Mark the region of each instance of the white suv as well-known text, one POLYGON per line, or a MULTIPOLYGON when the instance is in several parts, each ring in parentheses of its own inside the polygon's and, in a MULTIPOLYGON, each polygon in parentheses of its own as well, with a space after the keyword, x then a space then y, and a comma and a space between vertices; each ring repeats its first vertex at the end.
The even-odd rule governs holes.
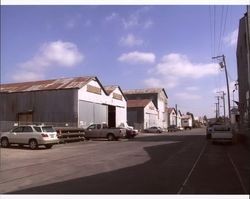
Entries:
POLYGON ((45 145, 45 147, 49 149, 50 148, 55 144, 59 142, 56 131, 54 130, 52 126, 36 125, 23 125, 15 128, 8 132, 6 132, 2 133, 0 137, 1 143, 1 147, 5 148, 12 144, 27 145, 32 149, 37 149, 39 145, 45 145))

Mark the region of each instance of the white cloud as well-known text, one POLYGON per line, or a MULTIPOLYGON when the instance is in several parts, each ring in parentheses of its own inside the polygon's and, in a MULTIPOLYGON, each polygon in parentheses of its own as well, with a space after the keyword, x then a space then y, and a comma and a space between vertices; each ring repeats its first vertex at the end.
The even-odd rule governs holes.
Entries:
POLYGON ((146 29, 151 27, 151 25, 152 27, 154 23, 153 22, 151 19, 149 19, 145 21, 144 24, 144 28, 146 29))
POLYGON ((158 78, 153 77, 146 79, 144 81, 145 86, 148 87, 164 87, 170 89, 176 87, 178 83, 177 79, 173 77, 173 78, 171 77, 167 79, 162 78, 158 78))
POLYGON ((123 37, 121 38, 119 43, 124 46, 132 47, 135 46, 139 46, 143 44, 143 40, 135 37, 133 34, 129 34, 125 37, 123 37))
POLYGON ((124 62, 128 63, 133 64, 148 63, 151 64, 155 62, 155 55, 153 53, 149 53, 134 51, 135 52, 126 53, 122 54, 118 59, 120 62, 124 62))
POLYGON ((195 86, 190 86, 185 88, 187 89, 185 90, 190 91, 195 91, 199 90, 199 88, 195 86))
POLYGON ((229 46, 235 46, 237 44, 238 34, 238 29, 235 30, 227 35, 227 36, 223 38, 223 41, 229 46))
POLYGON ((80 52, 75 44, 70 42, 64 42, 59 40, 54 42, 46 43, 43 44, 35 55, 29 60, 25 62, 19 64, 18 67, 19 72, 13 74, 12 79, 14 80, 18 80, 19 78, 18 79, 19 74, 23 77, 24 77, 26 73, 26 79, 32 79, 30 80, 40 79, 45 76, 45 72, 49 69, 55 67, 65 67, 70 68, 76 65, 82 61, 83 61, 84 57, 80 52))
MULTIPOLYGON (((222 91, 224 91, 226 94, 227 90, 227 86, 225 84, 224 86, 217 88, 213 89, 213 91, 211 92, 216 93, 222 91)), ((231 81, 233 82, 229 82, 229 91, 232 92, 235 88, 235 81, 231 81)))
POLYGON ((205 64, 203 63, 194 63, 190 62, 187 56, 179 54, 173 53, 166 55, 162 58, 162 62, 157 65, 156 68, 156 72, 159 74, 170 76, 180 77, 196 78, 200 78, 209 75, 214 75, 218 74, 218 64, 210 63, 205 64))
POLYGON ((179 92, 181 93, 176 93, 175 96, 179 98, 182 98, 182 100, 198 100, 202 98, 202 96, 201 95, 193 94, 185 92, 179 92))
POLYGON ((108 22, 118 18, 120 16, 116 13, 114 12, 112 13, 106 17, 105 16, 105 21, 107 21, 108 22))
POLYGON ((144 82, 147 87, 162 87, 162 84, 160 80, 155 78, 148 78, 150 79, 146 79, 144 82))
MULTIPOLYGON (((218 64, 210 63, 192 63, 188 58, 186 55, 172 53, 167 55, 166 55, 162 58, 161 62, 157 64, 154 68, 150 70, 150 75, 149 79, 153 77, 153 78, 157 78, 161 83, 163 86, 164 84, 166 88, 172 88, 176 87, 179 83, 181 81, 184 79, 197 79, 202 78, 207 76, 216 75, 219 73, 219 69, 218 64)), ((145 82, 146 86, 147 84, 147 80, 143 82, 145 82)))
POLYGON ((84 22, 84 26, 87 27, 92 25, 92 21, 88 19, 84 22))
POLYGON ((57 66, 66 67, 71 67, 81 62, 84 58, 84 57, 79 51, 76 45, 70 42, 63 42, 59 40, 59 41, 52 42, 48 43, 44 43, 41 47, 38 52, 34 57, 29 60, 19 65, 23 68, 34 69, 34 67, 38 68, 45 67, 57 66))
POLYGON ((72 16, 70 16, 67 20, 65 24, 66 29, 72 29, 76 27, 82 19, 82 15, 79 13, 77 14, 76 14, 72 16))
POLYGON ((23 70, 25 71, 20 70, 18 73, 14 73, 12 76, 12 80, 16 82, 20 82, 33 81, 40 80, 45 78, 45 75, 43 73, 32 71, 27 71, 23 70))
POLYGON ((152 26, 154 23, 152 19, 145 18, 145 14, 152 8, 148 6, 145 6, 138 9, 127 17, 122 19, 123 26, 126 30, 127 29, 134 27, 138 27, 138 26, 146 29, 152 26))

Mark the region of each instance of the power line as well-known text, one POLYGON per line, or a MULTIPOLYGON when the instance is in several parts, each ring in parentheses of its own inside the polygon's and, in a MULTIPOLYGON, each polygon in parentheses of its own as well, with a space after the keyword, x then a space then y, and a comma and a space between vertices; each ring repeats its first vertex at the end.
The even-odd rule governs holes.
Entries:
POLYGON ((222 28, 223 24, 223 20, 224 12, 224 6, 222 6, 221 18, 220 23, 220 31, 218 45, 218 53, 220 53, 221 47, 222 33, 223 26, 222 28))
POLYGON ((211 10, 211 6, 209 6, 209 15, 210 29, 210 38, 211 50, 210 48, 211 52, 211 56, 213 56, 213 42, 212 27, 212 23, 211 10))
MULTIPOLYGON (((227 21, 228 9, 228 5, 226 8, 225 16, 225 20, 223 28, 223 31, 222 38, 224 38, 225 34, 226 25, 227 21)), ((222 50, 222 47, 221 48, 222 50)))
POLYGON ((214 55, 216 54, 215 49, 216 44, 215 46, 216 40, 216 7, 214 4, 214 14, 213 12, 214 18, 214 36, 213 34, 214 38, 214 53, 213 51, 214 55))

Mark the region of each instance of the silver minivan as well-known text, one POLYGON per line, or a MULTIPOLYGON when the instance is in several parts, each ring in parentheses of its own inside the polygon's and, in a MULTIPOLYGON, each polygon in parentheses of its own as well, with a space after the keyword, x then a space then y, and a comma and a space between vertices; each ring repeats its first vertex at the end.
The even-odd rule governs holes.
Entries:
POLYGON ((39 145, 43 145, 48 149, 52 147, 53 145, 58 143, 59 141, 57 137, 57 133, 56 132, 52 126, 36 125, 23 125, 16 127, 8 132, 1 133, 1 138, 0 136, 1 143, 1 147, 6 148, 10 146, 11 144, 28 145, 32 149, 37 149, 39 145))

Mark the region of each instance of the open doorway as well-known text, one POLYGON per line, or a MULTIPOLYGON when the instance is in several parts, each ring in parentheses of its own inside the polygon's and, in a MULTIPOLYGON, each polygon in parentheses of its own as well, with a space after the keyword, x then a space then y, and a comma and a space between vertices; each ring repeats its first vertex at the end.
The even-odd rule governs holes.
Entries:
POLYGON ((116 107, 114 106, 110 106, 109 104, 108 109, 108 123, 109 127, 116 127, 116 107))

